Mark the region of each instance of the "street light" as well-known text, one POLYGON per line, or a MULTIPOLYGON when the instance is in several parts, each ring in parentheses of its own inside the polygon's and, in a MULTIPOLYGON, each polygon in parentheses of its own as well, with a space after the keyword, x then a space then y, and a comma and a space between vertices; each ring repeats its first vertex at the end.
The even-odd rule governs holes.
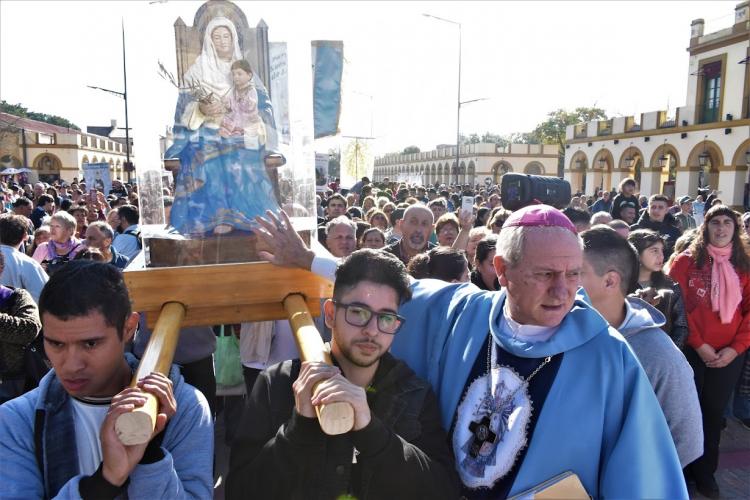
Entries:
POLYGON ((624 164, 627 169, 628 169, 632 168, 635 162, 635 159, 633 158, 632 151, 629 150, 632 148, 632 141, 628 149, 628 155, 624 160, 624 164))
POLYGON ((130 143, 129 132, 128 109, 127 86, 125 49, 124 20, 121 24, 122 32, 122 46, 123 68, 123 72, 124 88, 123 92, 116 91, 95 86, 88 85, 89 88, 100 90, 116 95, 124 99, 125 109, 126 158, 125 169, 128 173, 128 181, 130 181, 131 174, 133 167, 130 158, 130 143))
POLYGON ((461 38, 462 40, 461 31, 461 23, 454 21, 429 14, 423 12, 423 16, 452 24, 458 26, 458 80, 457 103, 457 118, 456 159, 455 182, 456 184, 458 181, 458 172, 460 156, 460 118, 461 96, 461 38))
POLYGON ((709 165, 710 156, 706 148, 706 142, 707 136, 708 135, 704 136, 703 145, 703 151, 699 156, 698 158, 700 167, 704 168, 709 165))
POLYGON ((669 166, 670 160, 671 159, 666 147, 667 139, 665 139, 663 144, 662 146, 662 150, 661 154, 658 159, 659 163, 659 167, 662 169, 669 166))

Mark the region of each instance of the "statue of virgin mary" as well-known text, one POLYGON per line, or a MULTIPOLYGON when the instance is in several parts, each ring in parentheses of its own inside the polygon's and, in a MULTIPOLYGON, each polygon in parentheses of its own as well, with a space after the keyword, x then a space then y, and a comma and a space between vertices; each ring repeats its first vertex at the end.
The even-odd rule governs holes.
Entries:
POLYGON ((243 58, 235 26, 228 18, 216 17, 209 22, 205 29, 201 52, 184 76, 185 87, 181 89, 175 114, 174 143, 165 154, 165 158, 180 158, 180 168, 176 177, 175 196, 169 223, 183 235, 201 236, 207 233, 225 234, 235 230, 250 231, 256 227, 254 216, 264 214, 266 210, 278 211, 278 203, 274 195, 274 187, 267 173, 264 161, 268 149, 272 150, 276 139, 272 107, 268 94, 263 84, 243 58), (234 134, 221 133, 223 120, 246 95, 263 124, 263 134, 257 134, 257 123, 243 133, 242 124, 233 124, 234 134))

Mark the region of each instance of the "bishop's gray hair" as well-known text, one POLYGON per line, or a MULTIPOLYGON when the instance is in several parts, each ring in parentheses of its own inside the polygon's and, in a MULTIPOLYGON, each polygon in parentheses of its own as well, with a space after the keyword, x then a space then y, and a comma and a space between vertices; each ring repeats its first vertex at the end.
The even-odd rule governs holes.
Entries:
POLYGON ((583 251, 583 242, 579 235, 573 235, 569 229, 561 227, 548 227, 536 226, 532 227, 524 226, 512 226, 510 227, 503 227, 498 235, 496 246, 496 255, 501 256, 506 263, 508 267, 512 268, 516 266, 522 258, 524 253, 524 246, 527 235, 534 233, 542 233, 547 236, 551 244, 564 238, 575 237, 582 251, 583 251))

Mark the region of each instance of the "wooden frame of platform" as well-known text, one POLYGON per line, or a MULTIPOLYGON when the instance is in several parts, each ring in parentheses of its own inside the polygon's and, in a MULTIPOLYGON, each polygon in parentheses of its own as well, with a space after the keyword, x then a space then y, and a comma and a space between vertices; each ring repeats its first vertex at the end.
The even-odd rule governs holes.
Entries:
MULTIPOLYGON (((333 283, 305 270, 278 267, 266 262, 126 270, 124 276, 135 311, 145 312, 148 325, 154 329, 131 385, 152 372, 169 373, 181 327, 192 326, 289 319, 302 360, 332 362, 313 321, 311 311, 320 312, 320 300, 332 296, 333 283)), ((116 431, 123 444, 130 445, 144 443, 151 439, 155 425, 158 405, 155 397, 148 395, 147 404, 120 416, 116 423, 116 431)), ((353 425, 353 409, 345 402, 316 407, 321 428, 328 434, 341 434, 349 431, 353 425)))

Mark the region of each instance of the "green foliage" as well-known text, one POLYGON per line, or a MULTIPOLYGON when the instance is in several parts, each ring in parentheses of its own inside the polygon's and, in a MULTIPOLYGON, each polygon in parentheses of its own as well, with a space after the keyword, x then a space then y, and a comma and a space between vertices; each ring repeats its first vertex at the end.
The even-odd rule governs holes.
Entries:
POLYGON ((600 108, 594 107, 577 107, 573 112, 561 109, 548 113, 546 120, 538 125, 532 133, 542 144, 557 144, 559 148, 558 159, 558 174, 561 175, 564 167, 566 126, 594 120, 607 120, 606 111, 600 108))
POLYGON ((403 151, 402 154, 410 154, 417 153, 421 152, 420 148, 416 146, 408 146, 410 147, 406 147, 403 151))
POLYGON ((537 125, 532 134, 538 138, 543 144, 557 144, 564 149, 566 126, 594 120, 606 120, 607 116, 605 110, 595 107, 578 107, 573 112, 562 109, 550 112, 545 121, 537 125))
POLYGON ((80 131, 80 128, 65 118, 59 116, 30 111, 20 103, 16 104, 11 104, 3 100, 0 103, 0 111, 17 116, 47 123, 80 131))
POLYGON ((334 178, 340 178, 340 153, 338 149, 329 149, 328 154, 329 154, 328 173, 329 177, 334 178))

